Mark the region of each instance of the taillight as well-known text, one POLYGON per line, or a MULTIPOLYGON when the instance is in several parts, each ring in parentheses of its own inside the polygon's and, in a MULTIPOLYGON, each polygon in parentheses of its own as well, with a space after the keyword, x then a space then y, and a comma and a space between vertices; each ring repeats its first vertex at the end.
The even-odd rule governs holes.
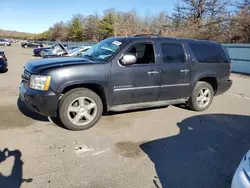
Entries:
POLYGON ((0 59, 2 59, 6 60, 6 59, 5 55, 0 55, 0 59))

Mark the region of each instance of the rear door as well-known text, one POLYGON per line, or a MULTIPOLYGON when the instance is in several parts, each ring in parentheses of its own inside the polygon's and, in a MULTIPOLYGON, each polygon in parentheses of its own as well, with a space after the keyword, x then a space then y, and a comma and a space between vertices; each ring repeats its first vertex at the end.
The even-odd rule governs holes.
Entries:
POLYGON ((177 99, 186 97, 190 96, 191 92, 192 92, 190 83, 191 75, 190 60, 187 51, 186 47, 182 43, 165 41, 158 44, 159 50, 161 52, 160 59, 161 64, 160 89, 160 94, 158 100, 166 100, 177 99))

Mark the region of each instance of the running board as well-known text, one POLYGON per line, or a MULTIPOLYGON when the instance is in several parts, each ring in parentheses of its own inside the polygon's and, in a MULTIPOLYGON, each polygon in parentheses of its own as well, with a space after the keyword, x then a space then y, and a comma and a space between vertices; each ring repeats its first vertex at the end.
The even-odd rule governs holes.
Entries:
POLYGON ((186 103, 187 99, 178 99, 174 100, 166 100, 162 101, 146 102, 142 103, 126 104, 113 106, 109 108, 109 111, 114 111, 114 112, 118 111, 118 112, 122 111, 135 110, 140 109, 144 109, 158 107, 162 107, 170 105, 181 104, 182 104, 186 103))

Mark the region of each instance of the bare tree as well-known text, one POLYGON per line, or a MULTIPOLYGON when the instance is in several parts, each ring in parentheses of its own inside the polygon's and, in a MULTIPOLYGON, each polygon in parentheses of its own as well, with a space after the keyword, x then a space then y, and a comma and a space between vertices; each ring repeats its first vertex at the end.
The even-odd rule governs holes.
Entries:
MULTIPOLYGON (((139 34, 153 34, 180 37, 184 37, 200 39, 213 40, 220 42, 250 42, 250 0, 240 0, 234 5, 238 11, 230 12, 229 5, 232 7, 231 0, 179 0, 175 7, 173 14, 169 15, 163 11, 155 15, 148 13, 143 16, 140 16, 135 9, 127 12, 119 12, 113 9, 106 10, 103 17, 96 14, 85 16, 78 14, 73 17, 73 18, 77 17, 83 24, 74 24, 79 26, 76 33, 83 37, 76 38, 73 40, 85 40, 98 41, 103 38, 113 36, 131 36, 139 34)), ((72 36, 72 29, 73 19, 65 23, 63 22, 59 22, 55 24, 50 28, 49 33, 45 32, 41 35, 44 38, 48 37, 53 39, 66 40, 72 36)))
POLYGON ((160 35, 164 35, 166 31, 166 26, 170 24, 170 20, 167 15, 165 11, 164 13, 163 11, 159 13, 159 14, 152 17, 149 23, 149 27, 152 34, 160 35))
POLYGON ((52 31, 52 40, 66 40, 69 34, 69 31, 67 25, 66 27, 63 21, 56 23, 49 29, 52 31))
POLYGON ((245 43, 250 42, 250 0, 243 0, 236 3, 237 10, 238 9, 236 14, 231 21, 231 42, 243 42, 245 43))
POLYGON ((100 38, 99 33, 99 25, 100 23, 99 16, 96 12, 96 14, 87 16, 88 17, 85 17, 84 21, 84 25, 83 29, 84 33, 84 39, 86 40, 95 41, 99 41, 100 38))
POLYGON ((176 28, 180 27, 183 23, 186 18, 186 15, 183 14, 182 8, 179 3, 179 0, 175 6, 174 11, 171 18, 173 26, 176 28))

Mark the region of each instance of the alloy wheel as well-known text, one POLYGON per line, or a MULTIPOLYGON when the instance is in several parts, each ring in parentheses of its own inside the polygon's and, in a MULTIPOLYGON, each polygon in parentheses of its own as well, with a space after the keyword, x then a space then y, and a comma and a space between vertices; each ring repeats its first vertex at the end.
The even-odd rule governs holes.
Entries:
POLYGON ((97 104, 91 99, 87 97, 80 97, 76 99, 69 105, 67 112, 69 120, 75 125, 78 126, 84 126, 88 124, 96 117, 97 113, 97 104))
POLYGON ((211 95, 212 95, 210 90, 207 88, 202 88, 199 92, 197 98, 197 103, 200 108, 204 108, 208 105, 209 105, 211 99, 211 95))

